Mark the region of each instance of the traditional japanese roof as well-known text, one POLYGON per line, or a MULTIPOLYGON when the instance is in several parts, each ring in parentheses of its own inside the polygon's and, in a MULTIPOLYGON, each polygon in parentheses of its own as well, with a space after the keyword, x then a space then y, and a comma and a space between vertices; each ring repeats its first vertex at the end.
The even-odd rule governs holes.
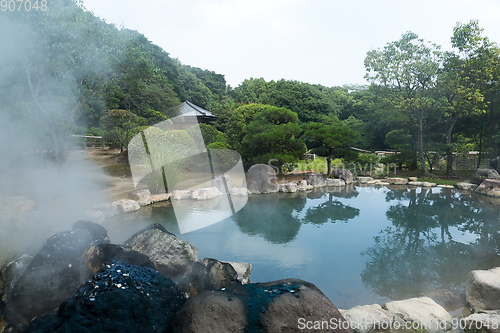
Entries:
POLYGON ((200 107, 186 100, 185 102, 181 104, 178 108, 179 112, 179 115, 186 117, 210 118, 217 118, 211 112, 200 107))

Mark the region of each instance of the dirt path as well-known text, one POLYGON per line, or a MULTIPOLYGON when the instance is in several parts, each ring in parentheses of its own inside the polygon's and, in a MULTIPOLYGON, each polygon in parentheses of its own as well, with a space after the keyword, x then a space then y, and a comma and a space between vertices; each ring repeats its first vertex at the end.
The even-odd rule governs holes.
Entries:
POLYGON ((83 151, 83 156, 90 161, 97 167, 94 177, 102 185, 102 192, 106 198, 112 201, 127 198, 129 192, 135 190, 127 160, 126 155, 120 154, 119 150, 105 149, 107 150, 87 150, 83 151))

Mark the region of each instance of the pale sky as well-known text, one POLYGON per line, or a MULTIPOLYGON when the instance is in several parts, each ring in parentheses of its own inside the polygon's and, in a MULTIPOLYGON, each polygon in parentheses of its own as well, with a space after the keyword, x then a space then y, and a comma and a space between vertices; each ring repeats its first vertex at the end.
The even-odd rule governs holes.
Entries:
POLYGON ((346 84, 367 84, 363 78, 365 72, 363 61, 368 50, 382 48, 386 43, 398 40, 407 30, 416 33, 422 38, 440 45, 446 50, 450 49, 450 37, 457 21, 465 23, 477 18, 487 37, 500 44, 500 0, 352 0, 348 1, 326 0, 105 0, 83 0, 85 7, 110 23, 143 33, 147 38, 184 64, 214 71, 225 76, 227 82, 234 88, 249 77, 271 80, 287 79, 329 86, 340 86, 346 84))

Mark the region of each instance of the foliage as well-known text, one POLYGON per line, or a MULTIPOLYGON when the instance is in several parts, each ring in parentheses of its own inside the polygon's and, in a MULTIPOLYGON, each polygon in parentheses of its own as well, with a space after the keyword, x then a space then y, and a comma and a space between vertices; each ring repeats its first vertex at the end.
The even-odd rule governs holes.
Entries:
POLYGON ((288 163, 293 163, 302 157, 306 150, 305 144, 297 137, 300 133, 297 114, 284 108, 271 107, 267 107, 255 115, 253 119, 248 124, 243 127, 243 153, 244 161, 248 163, 267 163, 272 160, 276 160, 273 164, 279 166, 288 163))
POLYGON ((312 147, 314 152, 321 156, 326 156, 328 165, 327 174, 331 174, 331 162, 333 154, 336 149, 349 147, 352 143, 356 141, 360 134, 350 127, 348 121, 341 121, 335 116, 329 117, 323 116, 320 122, 313 122, 303 125, 305 135, 314 138, 316 142, 312 147))
POLYGON ((125 149, 132 138, 139 132, 139 128, 143 122, 143 119, 126 110, 110 110, 107 115, 102 118, 102 125, 106 132, 104 139, 107 142, 119 146, 121 151, 125 149))
POLYGON ((380 106, 395 114, 403 124, 407 124, 418 147, 419 159, 422 165, 422 173, 427 174, 424 159, 423 135, 426 115, 432 108, 435 102, 428 91, 434 88, 442 57, 439 46, 420 39, 417 34, 410 32, 403 34, 400 40, 389 43, 381 50, 373 50, 368 52, 365 61, 366 73, 365 78, 373 83, 372 88, 383 96, 379 102, 380 106))

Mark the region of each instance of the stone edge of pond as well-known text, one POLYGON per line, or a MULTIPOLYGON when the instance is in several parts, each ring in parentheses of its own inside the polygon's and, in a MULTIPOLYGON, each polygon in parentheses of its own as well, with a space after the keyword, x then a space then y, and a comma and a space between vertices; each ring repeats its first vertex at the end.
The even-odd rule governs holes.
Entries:
MULTIPOLYGON (((354 332, 364 333, 375 330, 385 331, 392 330, 396 327, 405 328, 410 324, 410 329, 418 329, 430 332, 443 332, 462 328, 477 329, 495 327, 499 328, 500 322, 500 310, 486 311, 482 310, 463 318, 453 318, 444 308, 428 297, 419 297, 385 303, 381 306, 378 304, 357 306, 347 310, 340 309, 341 314, 349 321, 354 332), (369 320, 362 321, 365 317, 369 320)), ((429 182, 421 182, 415 177, 404 178, 398 177, 388 177, 384 179, 375 179, 371 177, 358 177, 347 183, 341 179, 324 178, 321 174, 313 174, 306 179, 295 182, 276 184, 275 189, 262 192, 252 192, 245 188, 231 188, 230 193, 234 196, 244 196, 271 193, 284 193, 309 192, 316 188, 330 188, 341 189, 351 184, 361 187, 384 187, 391 188, 406 187, 412 189, 419 187, 424 188, 438 187, 448 189, 455 188, 497 198, 500 191, 491 188, 486 191, 476 191, 480 186, 466 182, 460 182, 454 185, 439 185, 429 182)), ((103 223, 106 218, 137 211, 142 207, 155 203, 171 200, 209 200, 225 194, 217 186, 193 191, 176 190, 171 193, 151 194, 149 189, 134 190, 128 194, 129 199, 123 199, 107 204, 94 205, 95 210, 86 212, 87 217, 97 223, 103 223)), ((467 291, 472 283, 468 277, 467 284, 467 291)))
MULTIPOLYGON (((361 187, 380 187, 384 186, 391 189, 391 187, 402 186, 412 189, 419 187, 424 188, 440 187, 446 189, 456 188, 462 190, 475 192, 484 195, 492 197, 500 197, 500 180, 497 188, 488 188, 481 190, 483 187, 467 182, 460 182, 453 185, 438 185, 435 183, 418 181, 416 177, 403 178, 399 177, 388 177, 384 179, 375 179, 371 177, 357 177, 351 182, 347 182, 342 179, 325 178, 320 174, 308 174, 315 177, 294 182, 275 184, 274 189, 268 189, 262 192, 256 191, 251 191, 244 187, 231 187, 230 192, 231 196, 243 196, 273 193, 286 193, 307 192, 317 188, 324 188, 341 189, 351 184, 361 187)), ((128 194, 128 199, 123 199, 111 202, 110 204, 98 204, 93 206, 93 209, 85 212, 86 218, 97 223, 102 223, 107 218, 115 216, 122 213, 128 213, 138 211, 142 206, 146 206, 154 203, 172 200, 209 200, 224 195, 224 191, 217 187, 201 188, 195 191, 187 190, 176 190, 171 193, 152 194, 148 189, 142 189, 133 191, 128 194)))

